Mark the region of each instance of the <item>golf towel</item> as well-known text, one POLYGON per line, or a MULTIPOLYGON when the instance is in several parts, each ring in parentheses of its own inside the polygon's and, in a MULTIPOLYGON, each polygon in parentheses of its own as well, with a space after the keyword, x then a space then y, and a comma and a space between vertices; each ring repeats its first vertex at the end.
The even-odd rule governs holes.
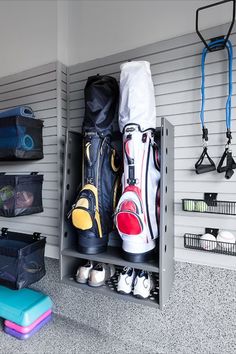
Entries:
POLYGON ((18 106, 2 112, 0 112, 0 118, 13 117, 18 116, 30 118, 35 118, 34 113, 31 107, 25 106, 18 106))

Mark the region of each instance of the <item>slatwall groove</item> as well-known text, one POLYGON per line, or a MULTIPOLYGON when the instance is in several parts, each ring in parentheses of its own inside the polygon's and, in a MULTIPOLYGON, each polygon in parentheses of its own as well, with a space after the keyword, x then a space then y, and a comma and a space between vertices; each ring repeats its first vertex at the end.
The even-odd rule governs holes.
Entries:
MULTIPOLYGON (((225 216, 212 216, 208 214, 187 213, 181 210, 181 198, 203 198, 203 192, 219 192, 218 199, 236 201, 236 173, 229 182, 224 179, 224 174, 212 173, 197 176, 194 170, 194 166, 202 151, 201 128, 199 115, 201 107, 201 53, 204 46, 199 41, 195 33, 141 47, 136 49, 72 66, 68 70, 68 109, 69 127, 81 132, 84 113, 84 87, 88 77, 97 73, 111 75, 119 79, 120 64, 128 60, 150 60, 155 93, 157 113, 157 124, 164 115, 175 127, 175 236, 176 240, 175 247, 178 260, 189 260, 192 254, 198 261, 201 257, 195 256, 195 252, 184 249, 183 236, 185 232, 202 233, 206 227, 212 227, 216 225, 220 228, 232 231, 236 229, 236 218, 225 216)), ((228 65, 226 51, 220 51, 208 56, 206 62, 206 103, 205 118, 209 133, 209 152, 217 164, 223 152, 226 140, 225 133, 225 110, 228 88, 228 65)), ((232 101, 232 131, 236 134, 236 91, 234 90, 232 101)), ((216 32, 226 31, 227 25, 223 25, 205 31, 205 36, 209 38, 214 37, 216 32)), ((226 255, 216 259, 224 260, 225 266, 233 264, 226 255)), ((236 33, 234 29, 231 40, 236 51, 236 33)), ((236 60, 233 64, 233 81, 235 85, 236 60)), ((208 254, 209 264, 214 263, 214 254, 208 254)), ((233 139, 234 156, 236 156, 236 147, 233 139)))
MULTIPOLYGON (((191 80, 194 78, 200 78, 200 66, 198 61, 198 65, 191 65, 191 66, 187 63, 185 58, 180 58, 181 67, 176 65, 170 71, 170 66, 166 64, 166 69, 163 67, 165 63, 161 64, 157 64, 155 67, 151 65, 153 81, 154 85, 158 84, 159 86, 163 85, 167 83, 171 83, 180 82, 184 80, 191 80), (176 73, 175 74, 176 79, 174 81, 172 73, 176 73)), ((221 59, 223 60, 214 61, 210 63, 206 62, 206 77, 219 73, 222 73, 226 71, 228 66, 226 59, 221 59)), ((78 81, 72 82, 70 86, 70 93, 76 91, 84 93, 80 87, 86 83, 86 79, 80 82, 78 81)), ((115 77, 119 76, 119 72, 115 72, 115 77)), ((235 63, 233 63, 233 69, 235 69, 235 63)), ((114 73, 109 73, 112 74, 114 75, 114 73)), ((176 64, 176 62, 173 63, 176 64)))
MULTIPOLYGON (((30 77, 26 77, 28 72, 24 71, 23 70, 22 75, 26 78, 22 77, 17 80, 12 79, 13 75, 6 79, 3 76, 1 79, 0 90, 4 92, 6 92, 7 91, 9 86, 12 85, 12 90, 8 90, 10 91, 14 90, 15 87, 16 91, 20 87, 26 87, 29 85, 33 85, 37 83, 48 81, 49 81, 54 78, 55 78, 55 69, 50 71, 47 71, 43 72, 39 66, 38 68, 30 69, 31 70, 29 71, 38 69, 40 72, 39 71, 37 75, 30 75, 30 77)), ((18 75, 19 74, 15 74, 14 76, 18 75)))
POLYGON ((36 84, 23 89, 21 88, 17 90, 1 93, 1 103, 10 99, 20 98, 29 96, 40 93, 45 93, 49 92, 55 88, 55 80, 53 80, 40 84, 36 84))
MULTIPOLYGON (((158 51, 150 55, 144 55, 131 58, 134 60, 145 60, 150 61, 152 65, 163 64, 168 64, 170 67, 170 63, 177 61, 175 60, 188 59, 192 59, 195 57, 199 58, 201 56, 200 52, 202 47, 201 43, 197 42, 199 43, 190 44, 186 46, 182 47, 177 47, 164 51, 158 51)), ((86 80, 86 75, 96 75, 97 71, 103 69, 103 73, 105 74, 109 73, 114 75, 120 72, 116 69, 124 61, 122 60, 109 65, 103 66, 98 66, 97 68, 86 71, 82 71, 76 70, 73 72, 69 71, 71 78, 71 82, 74 82, 76 80, 81 81, 86 80), (79 79, 76 78, 79 77, 79 79)), ((216 53, 213 59, 208 57, 208 62, 211 62, 211 60, 219 60, 221 57, 221 53, 216 53)), ((232 43, 235 39, 235 32, 232 36, 232 43)))
MULTIPOLYGON (((184 102, 189 102, 194 101, 198 102, 201 100, 201 96, 199 88, 200 88, 200 81, 198 85, 195 84, 195 88, 190 88, 187 90, 172 92, 166 92, 162 94, 155 94, 156 103, 158 107, 166 106, 176 104, 181 104, 184 102)), ((206 87, 206 105, 211 99, 215 98, 221 99, 221 98, 225 99, 227 92, 228 87, 227 83, 222 83, 217 85, 213 85, 206 87)), ((75 109, 82 110, 84 109, 84 103, 82 99, 76 99, 76 93, 72 93, 69 100, 71 109, 75 109)), ((235 95, 232 96, 232 105, 236 104, 235 103, 235 95)), ((235 82, 232 83, 235 84, 235 82)))
POLYGON ((0 86, 0 94, 4 93, 17 92, 22 89, 22 87, 26 89, 27 88, 36 86, 40 84, 44 84, 56 80, 56 76, 55 71, 50 72, 39 76, 28 79, 15 82, 0 86))
MULTIPOLYGON (((155 76, 157 65, 163 64, 167 68, 167 72, 174 72, 174 70, 170 70, 171 64, 176 62, 178 60, 183 66, 182 60, 188 60, 193 63, 190 67, 194 67, 193 60, 199 61, 201 55, 200 52, 202 47, 201 43, 197 43, 185 47, 185 51, 181 48, 178 47, 170 50, 167 58, 168 51, 164 52, 154 53, 152 58, 147 55, 140 56, 139 59, 146 60, 151 62, 152 72, 155 76), (195 53, 198 52, 198 54, 195 53)), ((123 60, 114 64, 111 64, 104 67, 103 66, 92 69, 88 71, 78 71, 70 74, 70 82, 72 83, 76 81, 79 83, 85 83, 87 76, 95 75, 98 71, 98 70, 103 68, 103 74, 118 75, 119 73, 119 67, 123 60)), ((222 60, 222 56, 225 57, 225 53, 221 52, 217 52, 214 57, 207 57, 207 64, 216 62, 222 60)), ((232 40, 236 38, 235 34, 232 36, 232 40)), ((137 57, 133 57, 133 60, 137 60, 137 57)), ((235 47, 233 45, 233 50, 235 47)))
POLYGON ((9 75, 1 78, 0 86, 2 86, 11 83, 20 82, 18 81, 24 82, 24 80, 26 80, 30 78, 34 78, 41 75, 50 73, 54 71, 56 71, 56 63, 54 62, 47 64, 27 70, 18 73, 13 75, 9 75))

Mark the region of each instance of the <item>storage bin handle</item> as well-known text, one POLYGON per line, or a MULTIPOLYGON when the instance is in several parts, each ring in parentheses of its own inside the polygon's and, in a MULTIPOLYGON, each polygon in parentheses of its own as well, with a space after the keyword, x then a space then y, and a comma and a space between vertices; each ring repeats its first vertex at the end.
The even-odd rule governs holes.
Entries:
POLYGON ((212 228, 205 228, 205 233, 207 234, 211 234, 215 236, 216 237, 217 237, 219 230, 220 229, 212 228))
POLYGON ((33 239, 36 240, 40 240, 41 236, 41 233, 37 232, 34 232, 33 235, 33 239))
POLYGON ((2 228, 1 231, 1 236, 6 236, 7 234, 8 228, 2 228))

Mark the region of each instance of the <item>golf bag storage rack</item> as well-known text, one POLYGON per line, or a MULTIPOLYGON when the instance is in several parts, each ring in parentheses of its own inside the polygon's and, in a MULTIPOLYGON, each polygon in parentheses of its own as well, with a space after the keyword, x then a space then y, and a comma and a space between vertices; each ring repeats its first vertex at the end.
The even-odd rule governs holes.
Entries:
MULTIPOLYGON (((233 256, 236 256, 236 243, 222 242, 210 240, 205 240, 201 241, 201 238, 202 234, 198 234, 186 233, 184 235, 184 247, 186 248, 203 251, 208 252, 221 254, 233 256), (205 247, 201 246, 201 242, 205 242, 205 247)), ((205 233, 209 232, 207 228, 205 233)))
POLYGON ((208 213, 215 214, 232 215, 236 215, 236 202, 232 201, 221 201, 217 200, 217 193, 204 193, 204 199, 182 199, 182 209, 185 211, 193 212, 208 213))
MULTIPOLYGON (((78 240, 78 236, 77 231, 68 217, 68 213, 78 193, 78 188, 82 179, 82 172, 80 167, 83 147, 83 134, 68 129, 66 136, 63 187, 63 195, 61 225, 60 256, 61 258, 60 267, 61 281, 83 290, 90 291, 107 296, 115 297, 123 301, 135 302, 145 306, 149 306, 162 309, 168 299, 174 276, 174 228, 173 224, 174 216, 174 171, 173 144, 174 138, 173 127, 167 120, 163 118, 160 126, 156 129, 160 143, 160 148, 161 152, 160 157, 161 172, 160 185, 160 212, 159 237, 157 240, 157 246, 153 255, 153 259, 145 261, 141 263, 134 263, 122 257, 121 240, 115 229, 109 234, 107 250, 101 253, 93 254, 86 254, 79 251, 77 246, 78 240), (75 276, 78 266, 83 264, 88 260, 100 263, 113 264, 118 270, 126 266, 145 270, 151 273, 157 279, 159 279, 159 290, 153 299, 142 300, 130 295, 125 296, 113 290, 115 285, 109 284, 96 288, 75 282, 75 276)), ((111 282, 115 283, 115 277, 111 282)))
POLYGON ((6 175, 3 171, 0 174, 0 216, 7 217, 12 217, 32 214, 39 213, 43 211, 42 200, 42 191, 43 175, 38 175, 38 172, 33 172, 29 175, 6 175))
POLYGON ((36 232, 30 235, 21 233, 8 231, 8 228, 2 228, 0 236, 0 285, 2 285, 16 290, 24 288, 38 281, 44 276, 46 272, 45 270, 44 255, 46 241, 46 237, 41 236, 40 233, 36 232))
POLYGON ((15 117, 8 117, 0 118, 0 160, 38 160, 43 158, 43 144, 42 135, 43 121, 35 118, 23 117, 17 116, 15 117))

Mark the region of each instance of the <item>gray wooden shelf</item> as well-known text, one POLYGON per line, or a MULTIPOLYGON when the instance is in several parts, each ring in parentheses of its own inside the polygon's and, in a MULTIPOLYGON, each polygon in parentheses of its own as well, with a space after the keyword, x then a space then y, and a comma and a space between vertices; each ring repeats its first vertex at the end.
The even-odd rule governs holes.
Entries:
POLYGON ((142 305, 148 306, 156 308, 159 308, 159 304, 155 301, 148 299, 141 299, 137 298, 131 294, 129 295, 124 295, 119 293, 115 290, 113 290, 107 286, 96 287, 92 287, 87 284, 81 284, 76 282, 72 276, 67 276, 63 277, 62 282, 68 285, 75 287, 82 290, 95 292, 102 295, 106 296, 119 298, 119 299, 124 301, 128 301, 142 305))
POLYGON ((68 248, 63 250, 62 253, 63 256, 68 256, 77 258, 82 259, 87 259, 99 262, 102 262, 111 264, 123 267, 126 266, 131 267, 137 269, 142 269, 151 272, 159 272, 159 270, 158 265, 154 263, 156 262, 139 263, 135 263, 129 262, 121 258, 121 252, 120 248, 116 247, 108 247, 107 251, 99 254, 90 255, 81 253, 73 249, 68 248))

